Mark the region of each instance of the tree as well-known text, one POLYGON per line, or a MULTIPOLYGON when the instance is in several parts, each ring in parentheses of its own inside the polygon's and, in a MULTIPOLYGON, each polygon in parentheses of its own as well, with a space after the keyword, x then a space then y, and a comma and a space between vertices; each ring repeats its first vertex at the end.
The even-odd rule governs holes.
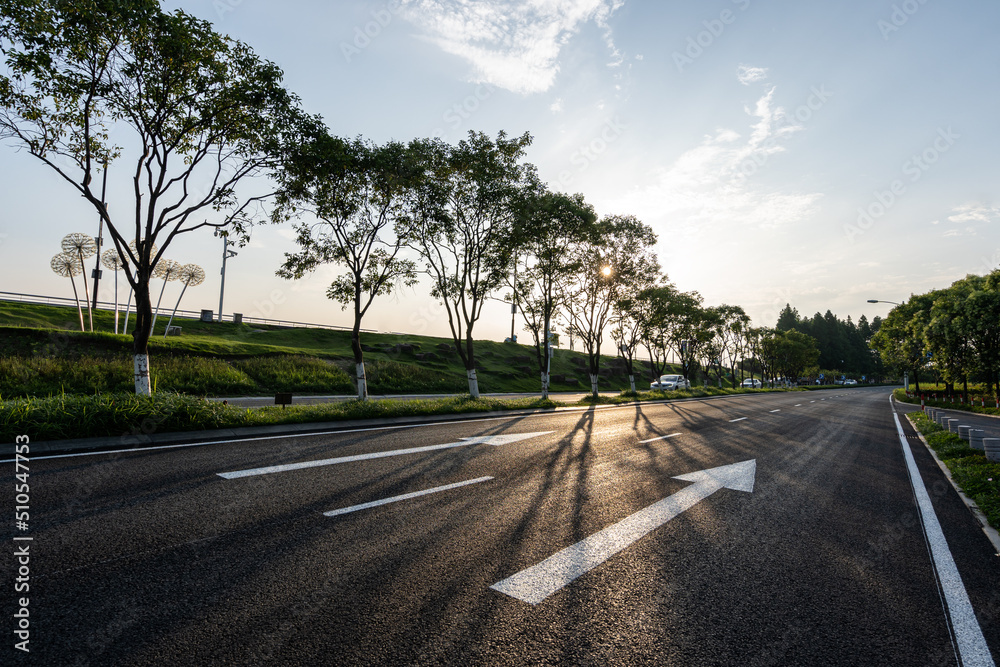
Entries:
POLYGON ((452 147, 438 140, 415 142, 412 147, 421 152, 426 176, 422 181, 415 213, 398 230, 409 246, 420 254, 425 274, 431 278, 431 295, 441 301, 445 308, 453 340, 467 373, 470 396, 479 398, 474 348, 473 330, 490 295, 505 283, 511 266, 513 249, 507 244, 525 190, 534 167, 521 161, 531 141, 529 133, 509 140, 502 130, 494 141, 483 133, 470 131, 467 139, 452 147))
POLYGON ((893 308, 881 324, 872 339, 872 346, 878 350, 884 363, 899 372, 912 371, 917 391, 920 392, 919 370, 928 360, 925 354, 924 328, 934 298, 928 295, 912 296, 909 300, 893 308))
POLYGON ((0 77, 0 135, 50 167, 96 209, 108 229, 123 264, 136 299, 137 323, 132 335, 136 393, 150 394, 147 345, 153 327, 149 280, 164 251, 176 236, 203 228, 230 226, 243 231, 255 217, 257 205, 265 195, 237 197, 237 187, 242 181, 273 168, 276 148, 298 126, 296 100, 281 86, 281 69, 258 58, 248 46, 215 33, 209 24, 180 11, 164 13, 155 0, 0 0, 0 42, 7 57, 7 72, 0 77), (95 172, 108 169, 131 158, 132 201, 119 207, 105 206, 100 193, 93 190, 95 172), (204 219, 209 212, 218 212, 219 220, 204 219))
POLYGON ((359 139, 348 141, 330 136, 318 123, 305 141, 295 147, 284 161, 286 168, 279 177, 281 185, 273 216, 278 221, 306 213, 317 221, 301 222, 297 227, 298 253, 285 253, 286 261, 277 272, 279 276, 297 279, 321 265, 331 263, 346 269, 346 273, 335 279, 327 291, 328 298, 354 310, 351 345, 356 367, 358 398, 366 401, 368 392, 360 332, 363 318, 376 297, 390 293, 399 284, 411 286, 417 283, 415 262, 401 257, 404 240, 393 233, 394 228, 409 212, 414 202, 413 189, 419 174, 419 164, 411 150, 396 141, 379 147, 359 139))
POLYGON ((652 380, 666 373, 671 347, 671 333, 673 325, 671 309, 678 294, 675 286, 667 281, 664 276, 660 282, 644 289, 638 293, 632 302, 631 309, 641 324, 640 334, 642 342, 648 353, 652 380))
POLYGON ((537 182, 530 190, 513 228, 509 246, 514 249, 514 271, 510 278, 511 300, 519 310, 532 337, 542 384, 542 398, 548 398, 549 385, 550 349, 548 343, 552 329, 552 323, 563 303, 563 293, 558 289, 559 285, 581 270, 581 259, 573 253, 573 249, 589 233, 597 218, 591 206, 584 201, 583 196, 550 192, 537 182))
POLYGON ((657 239, 651 228, 632 216, 611 215, 602 219, 592 228, 590 236, 574 246, 573 251, 581 260, 581 269, 562 286, 567 305, 567 316, 571 333, 580 339, 587 354, 592 396, 598 397, 600 351, 605 330, 611 320, 613 307, 619 295, 628 294, 660 271, 651 250, 657 239))
POLYGON ((747 332, 750 327, 751 320, 742 307, 723 304, 713 309, 717 319, 715 330, 715 335, 719 352, 718 359, 720 363, 727 361, 732 384, 734 388, 739 386, 738 368, 746 352, 747 342, 747 332))

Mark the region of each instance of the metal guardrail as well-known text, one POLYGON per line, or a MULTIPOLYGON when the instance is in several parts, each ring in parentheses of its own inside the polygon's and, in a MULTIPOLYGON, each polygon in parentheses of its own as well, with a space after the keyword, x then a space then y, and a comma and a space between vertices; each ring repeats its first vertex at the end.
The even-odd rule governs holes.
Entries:
MULTIPOLYGON (((55 305, 75 308, 77 304, 76 300, 66 297, 62 297, 38 295, 0 291, 0 301, 20 302, 47 305, 55 305)), ((286 328, 316 328, 343 331, 349 331, 353 328, 345 326, 321 324, 253 317, 242 315, 243 324, 255 324, 286 328)), ((178 310, 175 319, 201 320, 201 311, 178 310)), ((115 303, 98 300, 96 309, 111 312, 115 311, 115 303)), ((365 333, 397 333, 366 329, 360 329, 365 333)), ((223 315, 223 321, 233 322, 233 315, 223 315)), ((119 304, 119 310, 124 312, 123 304, 119 304)))

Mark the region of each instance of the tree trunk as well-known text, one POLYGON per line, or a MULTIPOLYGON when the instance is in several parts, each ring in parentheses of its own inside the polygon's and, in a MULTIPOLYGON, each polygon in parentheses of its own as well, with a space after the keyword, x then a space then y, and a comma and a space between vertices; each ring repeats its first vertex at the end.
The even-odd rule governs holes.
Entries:
POLYGON ((477 376, 475 369, 469 369, 467 372, 470 396, 474 399, 479 399, 480 395, 477 376))
POLYGON ((598 385, 599 375, 594 373, 590 373, 591 389, 592 396, 595 398, 599 398, 599 392, 598 385))
POLYGON ((135 391, 137 395, 151 395, 151 389, 148 358, 148 343, 152 329, 152 309, 149 294, 148 282, 144 283, 140 281, 135 291, 136 311, 136 325, 133 332, 134 377, 135 391))
POLYGON ((363 352, 360 341, 360 332, 361 318, 359 312, 359 308, 356 304, 354 325, 352 330, 351 345, 353 355, 356 366, 357 387, 358 393, 358 400, 363 401, 368 400, 368 395, 367 380, 365 370, 363 352))
POLYGON ((542 388, 541 393, 541 397, 543 400, 548 399, 549 395, 549 385, 550 381, 549 374, 543 370, 540 375, 541 375, 541 384, 542 388))
POLYGON ((635 378, 634 374, 629 373, 630 390, 632 394, 636 393, 636 389, 635 378))
POLYGON ((358 400, 365 401, 368 399, 368 393, 364 362, 356 364, 358 400))

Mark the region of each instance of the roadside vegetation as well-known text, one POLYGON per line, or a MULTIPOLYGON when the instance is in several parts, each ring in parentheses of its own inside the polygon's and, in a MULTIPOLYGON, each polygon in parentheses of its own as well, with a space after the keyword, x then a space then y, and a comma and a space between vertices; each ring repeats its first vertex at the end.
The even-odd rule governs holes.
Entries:
POLYGON ((964 493, 977 504, 987 517, 991 526, 1000 529, 1000 463, 989 461, 981 450, 973 449, 957 435, 946 431, 940 426, 932 421, 922 412, 915 412, 908 415, 915 426, 922 434, 941 460, 947 465, 955 482, 964 493))
POLYGON ((915 393, 911 391, 909 395, 902 389, 896 389, 895 394, 896 400, 907 403, 920 405, 922 396, 924 396, 924 406, 929 407, 991 415, 1000 416, 1000 409, 996 409, 996 399, 981 388, 971 386, 968 400, 963 396, 944 393, 944 385, 931 385, 923 384, 921 393, 915 393))

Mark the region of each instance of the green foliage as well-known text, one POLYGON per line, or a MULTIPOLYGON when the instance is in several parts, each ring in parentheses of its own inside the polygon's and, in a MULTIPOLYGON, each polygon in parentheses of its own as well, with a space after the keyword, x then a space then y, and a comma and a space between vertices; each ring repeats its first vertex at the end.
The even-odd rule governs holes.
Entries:
POLYGON ((475 400, 465 397, 412 401, 354 401, 282 408, 272 407, 249 410, 191 396, 161 392, 151 397, 122 393, 93 396, 56 396, 45 398, 19 399, 0 402, 0 439, 11 443, 17 435, 29 434, 33 441, 43 441, 93 437, 120 437, 119 445, 127 446, 141 443, 139 437, 155 433, 346 420, 482 412, 501 410, 554 408, 560 404, 538 399, 508 399, 482 398, 475 400))
POLYGON ((973 449, 957 435, 943 430, 941 426, 932 421, 922 411, 908 414, 918 431, 925 435, 927 442, 949 469, 955 482, 962 491, 978 505, 994 528, 1000 528, 1000 463, 988 460, 982 451, 973 449))
MULTIPOLYGON (((232 360, 230 364, 250 378, 256 384, 250 392, 256 393, 262 390, 267 393, 282 392, 293 392, 339 394, 350 393, 354 390, 350 377, 332 361, 312 357, 296 356, 271 356, 232 360)), ((228 395, 234 395, 234 391, 227 391, 228 395)))

